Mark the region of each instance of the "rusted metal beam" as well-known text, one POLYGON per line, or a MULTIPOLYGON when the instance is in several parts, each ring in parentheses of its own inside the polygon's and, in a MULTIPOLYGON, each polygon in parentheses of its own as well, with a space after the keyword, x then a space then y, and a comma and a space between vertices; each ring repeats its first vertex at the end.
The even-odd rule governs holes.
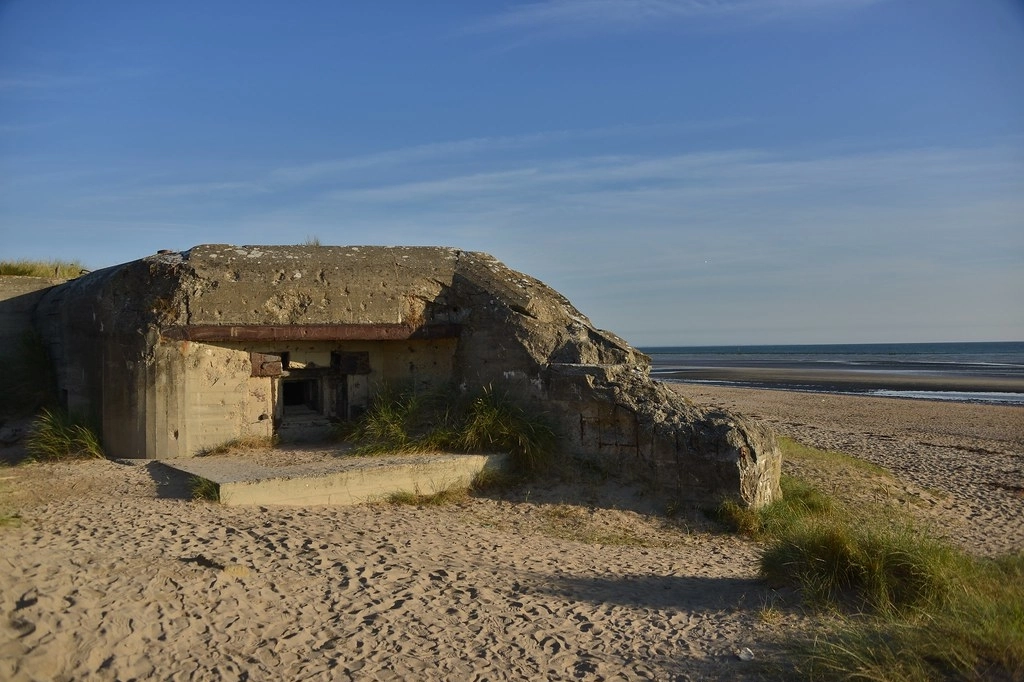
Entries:
POLYGON ((443 324, 414 327, 402 324, 326 324, 322 325, 194 325, 169 327, 160 331, 164 339, 198 341, 397 341, 415 339, 437 339, 458 337, 461 329, 459 325, 443 324))

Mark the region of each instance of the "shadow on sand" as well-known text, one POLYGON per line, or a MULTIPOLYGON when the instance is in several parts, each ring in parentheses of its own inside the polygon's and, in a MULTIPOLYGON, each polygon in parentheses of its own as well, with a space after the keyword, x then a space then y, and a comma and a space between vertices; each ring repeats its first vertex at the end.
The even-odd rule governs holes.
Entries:
POLYGON ((172 468, 156 461, 150 461, 143 465, 156 484, 157 490, 157 497, 163 499, 192 499, 192 491, 190 482, 191 476, 184 472, 172 468))
POLYGON ((742 611, 761 608, 770 590, 765 584, 753 578, 706 577, 683 575, 670 576, 660 575, 630 575, 608 578, 597 576, 566 575, 562 576, 536 575, 535 590, 561 598, 598 604, 614 604, 644 608, 711 611, 742 611))

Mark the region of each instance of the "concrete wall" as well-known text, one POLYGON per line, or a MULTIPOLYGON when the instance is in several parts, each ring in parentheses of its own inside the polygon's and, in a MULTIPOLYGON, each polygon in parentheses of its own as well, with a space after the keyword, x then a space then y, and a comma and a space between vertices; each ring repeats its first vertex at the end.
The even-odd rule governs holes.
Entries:
POLYGON ((252 376, 251 353, 288 354, 293 372, 329 370, 332 351, 368 353, 370 373, 346 376, 349 401, 364 410, 372 396, 384 386, 413 387, 422 391, 451 381, 456 339, 366 342, 302 342, 288 341, 199 343, 187 341, 156 341, 150 358, 134 362, 113 358, 117 344, 104 345, 106 357, 102 382, 104 446, 115 457, 175 458, 192 456, 237 438, 273 436, 276 427, 284 438, 298 439, 323 432, 332 423, 327 417, 336 413, 335 392, 326 377, 322 382, 321 414, 292 420, 283 411, 281 377, 252 376))
POLYGON ((10 357, 19 355, 21 341, 25 334, 34 328, 33 316, 36 305, 48 289, 65 281, 60 279, 17 276, 0 276, 0 356, 10 357))

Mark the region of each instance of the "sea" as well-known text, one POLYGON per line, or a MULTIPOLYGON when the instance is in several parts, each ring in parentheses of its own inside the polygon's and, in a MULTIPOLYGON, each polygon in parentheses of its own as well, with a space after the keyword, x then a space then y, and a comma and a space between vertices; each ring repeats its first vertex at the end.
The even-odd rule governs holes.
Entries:
POLYGON ((1024 342, 971 342, 967 343, 923 343, 648 347, 639 349, 651 357, 653 378, 665 381, 818 392, 1024 406, 1024 342))

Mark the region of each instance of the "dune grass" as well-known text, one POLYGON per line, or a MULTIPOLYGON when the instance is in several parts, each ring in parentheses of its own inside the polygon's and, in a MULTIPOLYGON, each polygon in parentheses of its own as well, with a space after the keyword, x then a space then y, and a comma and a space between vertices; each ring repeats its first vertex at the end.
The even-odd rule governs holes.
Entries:
POLYGON ((398 452, 427 452, 443 450, 465 452, 504 452, 510 455, 512 469, 517 472, 537 472, 551 463, 559 441, 554 428, 544 414, 527 409, 511 395, 496 392, 487 386, 474 396, 466 396, 452 390, 418 394, 408 391, 383 391, 375 397, 366 413, 345 436, 360 446, 357 451, 361 454, 372 454, 398 452))
POLYGON ((60 410, 43 409, 32 425, 25 443, 29 461, 40 462, 44 461, 51 462, 78 459, 96 458, 101 459, 105 457, 99 438, 91 428, 60 410))
POLYGON ((834 499, 820 491, 804 480, 791 476, 783 475, 780 480, 780 487, 783 494, 782 498, 758 510, 754 510, 731 499, 727 500, 718 508, 718 518, 738 532, 758 539, 769 540, 775 537, 798 522, 835 515, 837 504, 834 499))
POLYGON ((947 550, 909 554, 913 559, 899 565, 917 567, 921 573, 909 580, 899 579, 893 583, 908 585, 901 608, 845 615, 814 640, 794 643, 801 659, 800 671, 806 680, 887 680, 907 682, 926 682, 936 680, 1024 680, 1024 553, 995 560, 979 560, 947 550))
MULTIPOLYGON (((793 639, 788 643, 796 656, 799 680, 887 680, 897 682, 923 682, 927 680, 1024 680, 1024 553, 994 560, 976 558, 934 538, 888 506, 864 506, 852 509, 797 478, 783 477, 784 498, 755 512, 727 503, 720 508, 720 518, 738 530, 765 542, 760 567, 762 576, 773 586, 797 586, 809 606, 830 615, 812 638, 793 639)), ((835 453, 807 453, 807 447, 784 442, 784 455, 827 457, 842 463, 835 453)), ((792 669, 784 677, 794 679, 792 669)))
POLYGON ((0 260, 0 275, 43 277, 65 279, 75 278, 88 271, 79 261, 43 260, 32 260, 20 259, 18 260, 0 260))
POLYGON ((201 501, 216 502, 220 502, 220 492, 219 485, 215 482, 200 476, 192 476, 189 480, 189 486, 192 498, 201 501))
POLYGON ((884 468, 866 460, 855 457, 843 452, 834 450, 824 450, 803 444, 794 439, 786 437, 779 437, 778 441, 786 460, 800 460, 806 463, 820 463, 835 467, 839 467, 888 477, 889 472, 884 468))
POLYGON ((274 448, 278 443, 278 436, 249 436, 247 437, 234 438, 198 452, 196 456, 215 456, 231 454, 237 452, 258 449, 274 448))

